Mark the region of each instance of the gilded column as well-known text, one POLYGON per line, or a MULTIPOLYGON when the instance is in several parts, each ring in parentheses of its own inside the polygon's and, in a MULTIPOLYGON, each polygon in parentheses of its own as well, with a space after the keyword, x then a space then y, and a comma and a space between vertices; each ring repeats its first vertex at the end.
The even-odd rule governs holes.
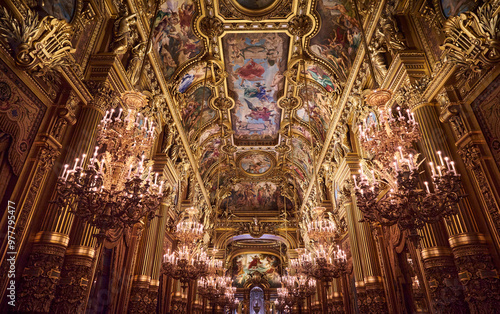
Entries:
MULTIPOLYGON (((49 312, 51 302, 54 297, 56 286, 60 278, 64 257, 64 253, 69 242, 69 235, 73 221, 73 214, 66 208, 61 210, 53 204, 49 204, 40 230, 36 235, 34 240, 33 249, 23 273, 20 288, 18 307, 18 311, 30 311, 49 312)), ((104 110, 108 106, 115 94, 107 83, 88 82, 89 89, 93 92, 94 98, 89 104, 81 109, 78 118, 65 158, 64 163, 72 163, 74 159, 83 154, 90 155, 91 151, 95 144, 95 131, 104 114, 104 110)), ((54 193, 51 199, 55 197, 54 193)))
MULTIPOLYGON (((379 263, 376 245, 372 235, 371 226, 366 222, 359 222, 363 219, 361 211, 357 207, 355 194, 351 183, 347 191, 342 191, 347 198, 351 197, 349 208, 346 208, 346 212, 348 224, 348 229, 350 237, 356 235, 356 238, 351 238, 351 249, 353 250, 355 244, 358 248, 359 252, 357 258, 353 252, 353 265, 355 273, 356 285, 356 290, 359 291, 358 296, 358 300, 360 312, 365 313, 369 313, 374 311, 378 313, 387 313, 388 309, 380 265, 379 263), (358 266, 355 259, 358 259, 363 274, 362 281, 356 274, 357 271, 359 276, 359 269, 355 271, 358 266)), ((359 169, 359 159, 357 154, 348 154, 346 158, 350 170, 349 179, 353 174, 357 174, 359 169)))
POLYGON ((131 292, 128 304, 128 313, 147 313, 147 310, 151 302, 149 290, 150 288, 153 260, 155 257, 155 247, 159 218, 155 217, 146 228, 143 234, 139 247, 134 275, 133 278, 131 292))
POLYGON ((152 262, 151 279, 149 287, 149 298, 151 301, 148 307, 148 312, 152 313, 156 312, 158 301, 158 294, 160 283, 160 272, 162 264, 163 258, 163 247, 165 237, 166 221, 168 214, 168 204, 162 203, 160 210, 160 216, 158 219, 157 234, 156 232, 155 244, 154 257, 152 262))
MULTIPOLYGON (((458 276, 464 288, 465 298, 472 313, 485 313, 493 311, 500 306, 500 291, 497 272, 492 262, 484 236, 480 233, 472 207, 473 198, 466 197, 458 205, 459 210, 457 214, 445 220, 449 236, 449 242, 455 259, 455 263, 459 273, 458 276)), ((412 109, 420 126, 423 137, 420 143, 421 151, 427 160, 439 164, 439 160, 436 154, 437 151, 441 151, 448 156, 453 156, 447 144, 446 137, 440 123, 436 109, 436 104, 428 103, 420 103, 412 109)), ((461 160, 456 160, 458 172, 466 176, 466 170, 461 160)), ((475 193, 465 182, 467 178, 463 178, 465 191, 468 195, 475 193)))
POLYGON ((337 314, 341 314, 345 313, 345 309, 344 305, 342 292, 341 287, 341 278, 337 278, 333 280, 332 285, 332 300, 331 313, 337 314))

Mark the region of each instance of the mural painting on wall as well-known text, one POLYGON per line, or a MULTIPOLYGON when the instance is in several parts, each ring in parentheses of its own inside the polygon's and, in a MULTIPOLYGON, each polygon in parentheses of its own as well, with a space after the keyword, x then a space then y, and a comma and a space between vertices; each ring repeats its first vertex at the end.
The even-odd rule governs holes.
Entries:
POLYGON ((328 62, 333 68, 341 79, 345 80, 348 76, 358 48, 361 42, 361 33, 359 29, 359 25, 355 17, 354 9, 351 1, 345 0, 318 0, 316 9, 320 16, 322 22, 320 30, 310 41, 310 47, 311 51, 328 62))
POLYGON ((181 110, 181 114, 182 118, 183 126, 188 137, 189 138, 200 128, 204 126, 205 124, 216 116, 216 112, 209 106, 209 100, 212 95, 211 89, 207 87, 200 86, 187 96, 185 100, 185 106, 181 110))
MULTIPOLYGON (((258 182, 240 182, 232 186, 231 195, 224 199, 221 205, 224 209, 228 209, 231 211, 245 212, 258 211, 269 211, 280 210, 284 208, 283 196, 281 196, 281 189, 273 182, 262 181, 258 182)), ((292 204, 290 200, 287 199, 287 205, 286 203, 287 210, 292 208, 292 204)))
POLYGON ((280 279, 280 268, 281 264, 279 258, 273 255, 267 254, 252 253, 250 254, 237 255, 233 260, 232 271, 233 285, 239 288, 243 288, 246 281, 250 278, 252 273, 258 272, 265 276, 269 283, 271 288, 277 288, 281 286, 280 279))
POLYGON ((235 107, 231 110, 235 144, 240 145, 252 145, 247 141, 268 141, 270 146, 277 141, 281 112, 276 103, 278 91, 283 88, 284 80, 283 72, 285 72, 287 56, 286 56, 289 38, 286 34, 267 33, 263 34, 228 34, 223 39, 223 45, 226 52, 224 59, 229 76, 227 81, 228 87, 235 100, 235 107))
POLYGON ((163 74, 168 80, 178 67, 186 61, 198 55, 201 51, 203 43, 193 32, 191 25, 192 20, 196 12, 196 5, 190 0, 182 1, 168 0, 161 5, 159 11, 156 16, 153 41, 155 49, 158 53, 163 64, 163 74))
POLYGON ((214 140, 208 143, 204 148, 204 150, 200 159, 199 166, 199 170, 201 175, 204 176, 207 170, 212 166, 214 162, 218 161, 220 157, 220 153, 219 149, 220 145, 221 144, 220 139, 214 139, 214 140))
POLYGON ((461 1, 453 0, 441 0, 441 5, 443 12, 444 16, 447 18, 453 16, 457 16, 464 12, 468 11, 472 11, 477 5, 476 1, 474 0, 459 0, 461 1))
POLYGON ((240 165, 243 170, 247 173, 255 175, 265 174, 272 166, 272 160, 268 155, 259 153, 251 153, 243 156, 240 161, 240 165))
POLYGON ((330 121, 331 113, 328 107, 328 104, 322 92, 317 88, 312 86, 308 86, 307 96, 304 88, 300 90, 300 96, 302 97, 304 105, 307 101, 309 105, 308 107, 302 106, 297 112, 297 117, 307 124, 311 123, 312 128, 318 132, 322 140, 324 140, 326 136, 326 132, 328 128, 330 121), (309 112, 313 118, 310 122, 309 116, 309 112))

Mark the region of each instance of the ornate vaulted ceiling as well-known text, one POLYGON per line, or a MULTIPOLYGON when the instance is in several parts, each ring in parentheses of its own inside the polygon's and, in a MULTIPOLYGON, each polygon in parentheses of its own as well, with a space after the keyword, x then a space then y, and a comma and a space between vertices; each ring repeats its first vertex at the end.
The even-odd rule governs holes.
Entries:
POLYGON ((274 0, 219 0, 181 1, 169 0, 161 4, 154 23, 153 46, 158 58, 181 124, 180 132, 189 146, 206 195, 219 210, 218 215, 225 213, 225 217, 282 217, 285 207, 290 217, 300 207, 314 173, 313 156, 319 156, 338 112, 335 108, 348 81, 362 39, 352 2, 344 0, 292 1, 274 0), (315 147, 314 155, 310 147, 315 147))

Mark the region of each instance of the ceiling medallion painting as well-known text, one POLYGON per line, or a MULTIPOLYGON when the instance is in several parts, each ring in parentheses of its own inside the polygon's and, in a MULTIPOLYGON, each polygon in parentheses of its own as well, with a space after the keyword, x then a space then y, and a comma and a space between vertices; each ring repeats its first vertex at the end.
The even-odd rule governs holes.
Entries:
POLYGON ((168 81, 170 79, 178 67, 196 56, 202 51, 203 43, 194 33, 192 28, 191 23, 197 11, 195 3, 190 0, 180 1, 168 0, 161 5, 156 17, 153 36, 153 48, 157 51, 162 64, 162 68, 163 74, 168 81))
POLYGON ((222 16, 227 19, 243 19, 258 20, 274 18, 285 18, 292 13, 292 1, 288 0, 221 0, 219 4, 219 11, 222 16))
POLYGON ((286 69, 287 53, 289 38, 285 33, 267 33, 263 34, 253 33, 242 34, 230 33, 223 38, 223 45, 225 53, 225 64, 228 72, 227 87, 230 94, 234 99, 235 105, 231 112, 234 133, 233 137, 236 145, 276 145, 278 140, 278 133, 280 125, 281 111, 277 104, 279 90, 283 90, 284 82, 283 73, 286 69))
POLYGON ((261 152, 249 152, 241 155, 238 159, 238 163, 241 168, 247 175, 254 176, 259 176, 268 173, 275 163, 274 158, 269 153, 261 152))
POLYGON ((351 2, 347 0, 317 0, 316 10, 320 16, 321 20, 321 26, 319 31, 310 41, 310 50, 316 55, 326 60, 341 80, 346 81, 357 51, 361 42, 361 34, 351 2))

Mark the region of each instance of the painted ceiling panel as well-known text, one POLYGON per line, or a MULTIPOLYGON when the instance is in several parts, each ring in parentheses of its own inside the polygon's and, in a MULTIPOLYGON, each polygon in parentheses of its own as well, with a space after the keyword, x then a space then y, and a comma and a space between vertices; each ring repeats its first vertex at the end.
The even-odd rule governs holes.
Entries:
MULTIPOLYGON (((276 183, 269 181, 249 181, 247 182, 239 182, 232 187, 231 194, 222 202, 221 207, 224 209, 228 209, 232 212, 246 212, 250 214, 257 211, 276 211, 284 209, 284 199, 281 195, 281 189, 276 183)), ((293 207, 292 202, 287 199, 287 209, 291 209, 293 207)))
POLYGON ((153 34, 153 48, 158 52, 162 66, 163 74, 168 81, 180 65, 199 54, 202 50, 203 44, 202 40, 195 35, 192 28, 192 22, 193 18, 196 14, 196 5, 190 0, 180 1, 172 0, 168 0, 161 5, 155 20, 155 26, 153 34))
POLYGON ((361 33, 359 29, 359 25, 355 17, 354 9, 351 2, 347 0, 319 0, 316 6, 316 10, 321 19, 321 26, 319 32, 310 40, 310 50, 319 57, 323 58, 333 69, 343 82, 347 79, 361 41, 361 33))
POLYGON ((235 105, 231 113, 235 145, 273 145, 277 144, 279 134, 281 111, 277 104, 278 92, 283 88, 284 80, 283 72, 286 68, 289 38, 285 33, 266 33, 262 34, 254 33, 230 33, 223 38, 223 45, 225 53, 225 65, 229 75, 227 81, 228 94, 234 99, 235 105))
POLYGON ((212 90, 200 84, 192 89, 191 93, 187 95, 183 101, 183 107, 181 110, 181 116, 184 129, 188 138, 192 138, 198 131, 207 126, 210 121, 216 119, 216 111, 209 106, 209 101, 212 96, 212 90))

